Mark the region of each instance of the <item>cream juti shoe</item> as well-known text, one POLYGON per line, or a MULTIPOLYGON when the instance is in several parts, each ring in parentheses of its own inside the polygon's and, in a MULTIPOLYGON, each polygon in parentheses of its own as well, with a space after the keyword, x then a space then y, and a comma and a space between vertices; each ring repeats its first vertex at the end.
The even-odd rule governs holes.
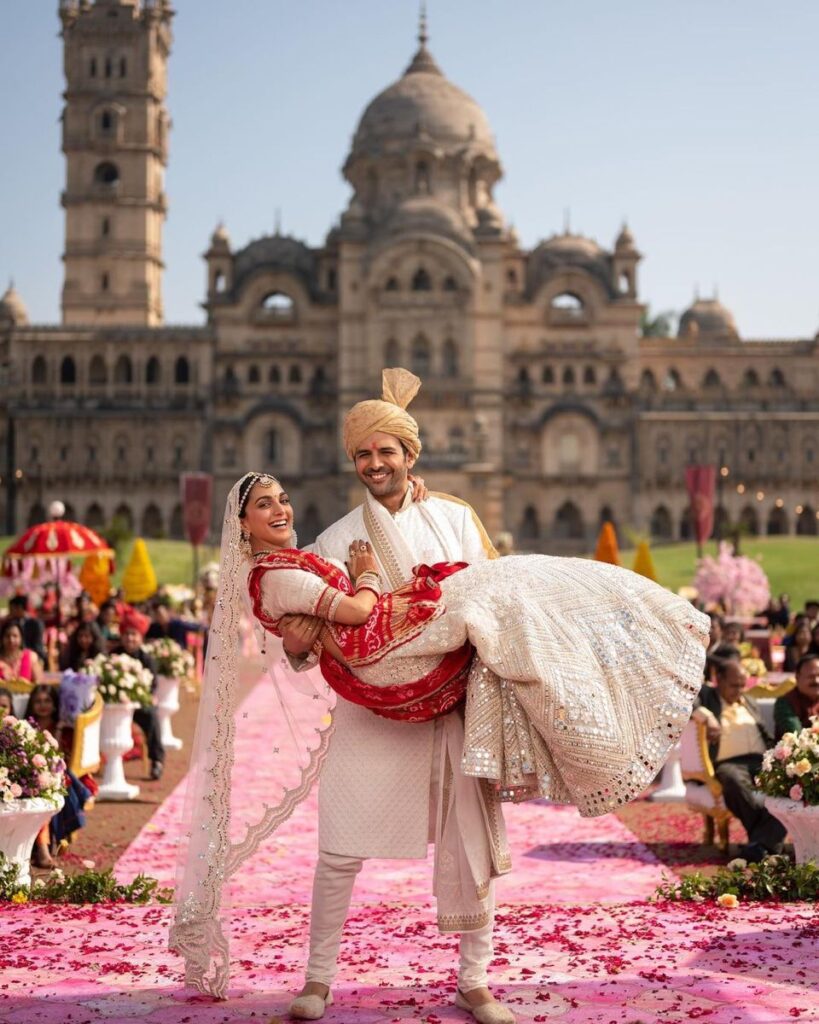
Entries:
POLYGON ((455 997, 455 1005, 459 1008, 468 1011, 479 1024, 515 1024, 516 1019, 513 1013, 505 1006, 499 1002, 493 1001, 474 1007, 470 1004, 459 989, 455 997))
POLYGON ((299 1020, 320 1020, 324 1015, 325 1009, 333 1005, 333 999, 332 992, 328 991, 327 995, 323 998, 317 994, 303 995, 299 996, 292 1001, 289 1007, 288 1013, 291 1018, 299 1020))

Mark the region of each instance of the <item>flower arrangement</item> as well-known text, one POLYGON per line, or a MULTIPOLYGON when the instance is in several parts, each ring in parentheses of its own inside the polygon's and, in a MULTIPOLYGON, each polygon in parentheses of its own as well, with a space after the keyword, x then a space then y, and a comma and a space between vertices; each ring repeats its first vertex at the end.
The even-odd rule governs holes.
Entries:
POLYGON ((775 747, 765 752, 762 767, 756 781, 759 788, 768 796, 788 798, 810 806, 819 804, 819 715, 811 718, 811 725, 797 733, 785 733, 775 747))
POLYGON ((121 704, 135 703, 144 706, 150 705, 153 680, 152 673, 137 660, 125 654, 117 654, 109 655, 101 654, 84 665, 84 672, 97 677, 99 693, 106 704, 121 704))
POLYGON ((739 644, 741 663, 749 677, 759 679, 763 677, 767 674, 767 668, 763 660, 759 656, 759 650, 749 642, 746 641, 739 644))
POLYGON ((57 742, 48 731, 40 731, 28 722, 8 715, 0 723, 0 800, 4 803, 10 803, 17 799, 44 798, 55 803, 67 792, 64 775, 66 764, 59 752, 57 742))
POLYGON ((770 588, 766 574, 757 561, 747 557, 734 555, 731 545, 724 542, 720 544, 717 559, 707 556, 699 560, 693 583, 704 606, 721 606, 727 615, 753 614, 768 606, 770 598, 770 588))
POLYGON ((187 679, 193 673, 195 662, 192 654, 184 649, 175 641, 169 638, 160 638, 146 643, 146 649, 156 663, 158 674, 171 678, 179 680, 187 679))

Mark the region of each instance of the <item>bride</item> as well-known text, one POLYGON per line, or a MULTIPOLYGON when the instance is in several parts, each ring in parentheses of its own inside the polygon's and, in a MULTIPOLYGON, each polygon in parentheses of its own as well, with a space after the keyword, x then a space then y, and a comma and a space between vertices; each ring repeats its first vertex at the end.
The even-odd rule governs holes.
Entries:
POLYGON ((378 565, 368 542, 352 543, 347 568, 295 548, 293 507, 280 483, 268 475, 249 472, 234 485, 228 498, 223 527, 221 593, 210 641, 209 664, 219 665, 217 682, 204 688, 194 755, 194 791, 188 795, 189 819, 199 823, 191 834, 183 867, 171 944, 186 956, 189 981, 223 996, 227 978, 227 944, 218 921, 224 881, 292 811, 317 776, 325 743, 312 752, 300 779, 238 844, 231 842, 229 827, 233 726, 236 709, 236 680, 224 651, 238 627, 242 596, 249 597, 254 617, 266 632, 276 634, 283 617, 296 614, 316 616, 325 622, 319 638, 321 675, 338 695, 383 716, 409 722, 429 721, 463 704, 465 740, 461 773, 490 780, 506 799, 546 798, 576 805, 582 815, 600 815, 639 795, 655 776, 688 719, 700 686, 710 620, 681 598, 629 570, 585 559, 529 555, 477 562, 416 566, 413 577, 391 592, 383 587, 378 565))

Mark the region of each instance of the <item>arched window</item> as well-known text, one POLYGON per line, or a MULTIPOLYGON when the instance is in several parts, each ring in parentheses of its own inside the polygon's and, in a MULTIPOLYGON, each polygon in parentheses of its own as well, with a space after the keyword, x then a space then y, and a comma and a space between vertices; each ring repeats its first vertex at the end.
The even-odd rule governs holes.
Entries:
POLYGON ((120 177, 118 167, 112 161, 103 161, 96 166, 94 172, 94 180, 97 184, 111 186, 117 183, 120 177))
POLYGON ((297 363, 290 366, 289 375, 289 382, 292 384, 300 384, 302 381, 302 375, 301 368, 297 363))
POLYGON ((101 237, 109 237, 111 232, 111 222, 109 217, 106 216, 102 218, 101 225, 101 237))
POLYGON ((104 73, 106 78, 112 77, 113 69, 113 63, 110 57, 105 59, 104 66, 104 73))
POLYGON ((540 537, 540 527, 539 520, 536 508, 532 505, 528 505, 524 510, 519 529, 519 534, 521 541, 537 541, 540 537))
POLYGON ((670 513, 666 506, 660 505, 655 508, 652 516, 650 526, 650 532, 653 539, 664 541, 670 541, 672 538, 672 522, 670 513))
POLYGON ((771 387, 778 388, 785 388, 786 383, 783 372, 778 368, 774 368, 771 372, 769 378, 769 383, 771 387))
POLYGON ((550 304, 552 309, 558 311, 564 315, 576 317, 582 316, 584 312, 584 304, 580 297, 573 293, 567 291, 559 294, 553 298, 550 304))
POLYGON ((728 533, 730 520, 726 509, 719 504, 714 510, 714 519, 711 537, 725 538, 728 533))
POLYGON ((117 112, 105 109, 100 115, 99 122, 99 129, 101 134, 108 136, 115 134, 117 126, 117 112))
POLYGON ((693 529, 691 511, 690 506, 686 506, 681 515, 680 522, 680 533, 679 531, 680 540, 691 540, 693 537, 693 529))
POLYGON ((771 510, 769 514, 766 529, 767 535, 786 535, 788 531, 787 513, 782 505, 775 505, 771 510))
POLYGON ((107 367, 104 358, 99 354, 95 354, 92 358, 89 365, 89 384, 96 386, 106 385, 107 381, 107 367))
POLYGON ((506 278, 507 284, 511 287, 517 286, 517 271, 513 268, 509 268, 506 273, 506 278))
POLYGON ((32 362, 31 377, 33 385, 45 385, 47 381, 47 366, 45 358, 41 355, 37 355, 32 362))
POLYGON ((101 530, 105 525, 105 518, 103 510, 99 504, 94 501, 88 508, 85 514, 84 521, 85 525, 95 530, 101 530))
POLYGON ((667 373, 663 381, 663 387, 665 391, 672 392, 677 391, 682 389, 682 381, 679 372, 674 368, 670 368, 667 373))
POLYGON ((190 368, 188 360, 185 356, 180 356, 176 359, 174 371, 174 380, 175 384, 187 384, 190 380, 190 368))
POLYGON ((443 376, 447 378, 455 378, 459 375, 458 354, 457 345, 453 339, 449 338, 445 340, 442 351, 442 368, 443 376))
POLYGON ((287 294, 279 291, 275 291, 268 294, 262 299, 261 308, 268 313, 274 316, 289 317, 293 315, 294 311, 294 303, 292 298, 287 294))
POLYGON ((596 385, 596 372, 594 366, 585 366, 583 374, 583 383, 586 385, 596 385))
POLYGON ((156 356, 151 356, 146 363, 145 374, 146 384, 152 385, 159 384, 161 377, 161 368, 159 360, 156 356))
POLYGON ((76 384, 76 365, 72 356, 65 356, 61 362, 60 371, 60 384, 71 385, 76 384))
POLYGON ((395 292, 399 290, 399 281, 395 276, 391 276, 387 281, 385 287, 385 291, 395 292))
POLYGON ((458 287, 457 283, 454 277, 448 275, 443 282, 443 290, 449 292, 453 292, 457 291, 458 287))
POLYGON ((720 376, 714 368, 710 368, 703 377, 702 384, 703 389, 708 390, 714 390, 718 389, 722 386, 722 382, 720 376))
POLYGON ((255 364, 252 364, 248 369, 248 384, 258 384, 261 380, 261 375, 259 367, 255 364))
POLYGON ((640 386, 643 391, 650 392, 655 392, 657 387, 656 379, 653 372, 647 368, 642 371, 640 381, 640 386))
POLYGON ((265 459, 272 464, 277 462, 279 455, 279 437, 278 432, 274 429, 269 429, 265 436, 265 459))
POLYGON ((212 290, 217 293, 223 293, 226 288, 226 278, 224 272, 219 270, 214 273, 213 280, 212 290))
POLYGON ((133 379, 133 370, 130 358, 123 354, 119 356, 115 365, 114 376, 114 383, 120 385, 128 385, 132 383, 133 379))
POLYGON ((572 501, 565 501, 558 510, 555 517, 554 532, 555 537, 561 539, 582 540, 585 535, 585 531, 581 511, 572 501))
POLYGON ((462 455, 467 453, 463 429, 458 426, 451 427, 448 433, 449 451, 454 454, 462 455))
POLYGON ((183 513, 181 504, 176 504, 172 511, 170 523, 170 537, 173 539, 184 539, 184 524, 183 513))
POLYGON ((743 388, 756 388, 760 385, 759 377, 755 369, 751 368, 747 368, 743 376, 742 383, 743 388))
POLYGON ((816 536, 819 528, 819 523, 815 511, 809 504, 804 506, 797 506, 796 533, 801 536, 816 536))
POLYGON ((281 372, 278 365, 275 364, 270 367, 268 375, 268 382, 272 384, 281 384, 281 372))
POLYGON ((110 276, 108 272, 103 272, 100 277, 100 290, 103 292, 108 292, 110 287, 110 276))
POLYGON ((120 78, 126 77, 127 69, 127 62, 125 57, 121 57, 119 64, 119 72, 120 78))
POLYGON ((431 279, 427 271, 421 266, 415 273, 413 277, 411 286, 413 291, 430 291, 432 287, 431 279))
POLYGON ((739 524, 745 533, 755 536, 759 534, 759 525, 758 516, 756 510, 753 506, 747 505, 741 511, 739 519, 739 524))
POLYGON ((431 354, 430 343, 424 335, 419 335, 412 341, 411 352, 411 363, 412 371, 423 380, 424 378, 429 376, 431 364, 431 354))
POLYGON ((528 369, 525 367, 521 367, 518 372, 517 377, 517 389, 519 394, 524 397, 530 395, 532 390, 532 384, 530 375, 528 369))
POLYGON ((571 387, 575 386, 575 374, 574 370, 570 365, 564 368, 562 376, 562 382, 564 386, 571 387))
POLYGON ((573 432, 567 432, 560 435, 558 442, 558 458, 560 469, 563 471, 575 470, 579 468, 581 460, 581 451, 580 440, 577 434, 573 432))
POLYGON ((121 524, 123 530, 129 534, 133 533, 134 523, 134 517, 131 509, 127 504, 123 503, 116 508, 113 518, 121 524))
POLYGON ((151 538, 159 538, 164 535, 163 522, 163 518, 160 510, 155 504, 151 503, 145 509, 142 516, 141 525, 141 533, 144 537, 151 538))
POLYGON ((326 374, 324 368, 320 366, 314 370, 310 383, 310 395, 316 398, 322 397, 325 393, 327 386, 326 374))
POLYGON ((421 194, 427 194, 431 191, 430 182, 430 172, 428 162, 421 160, 416 163, 415 174, 415 192, 421 194))
POLYGON ((554 369, 548 365, 543 367, 542 374, 542 382, 545 384, 550 385, 554 383, 554 369))
POLYGON ((396 339, 392 338, 386 342, 384 352, 384 366, 388 368, 400 366, 400 348, 396 339))
POLYGON ((95 57, 91 57, 89 65, 89 74, 91 78, 97 78, 97 61, 95 57))

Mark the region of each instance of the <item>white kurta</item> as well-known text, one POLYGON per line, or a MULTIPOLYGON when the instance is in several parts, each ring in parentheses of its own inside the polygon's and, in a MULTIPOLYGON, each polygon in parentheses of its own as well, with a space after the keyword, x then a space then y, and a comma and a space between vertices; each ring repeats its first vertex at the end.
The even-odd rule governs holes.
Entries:
MULTIPOLYGON (((321 776, 319 795, 319 848, 328 852, 354 857, 425 858, 430 833, 429 812, 435 731, 441 723, 402 723, 384 719, 339 697, 334 712, 335 729, 321 776)), ((430 497, 424 504, 424 512, 409 498, 392 518, 418 564, 454 560, 473 562, 487 558, 492 550, 476 523, 476 516, 469 506, 445 497, 430 497), (430 520, 437 520, 442 528, 437 530, 430 520)), ((351 541, 368 538, 362 504, 321 534, 312 549, 320 557, 346 561, 351 541)), ((388 579, 386 567, 382 565, 382 577, 388 579)), ((366 500, 377 505, 369 493, 366 500)))

